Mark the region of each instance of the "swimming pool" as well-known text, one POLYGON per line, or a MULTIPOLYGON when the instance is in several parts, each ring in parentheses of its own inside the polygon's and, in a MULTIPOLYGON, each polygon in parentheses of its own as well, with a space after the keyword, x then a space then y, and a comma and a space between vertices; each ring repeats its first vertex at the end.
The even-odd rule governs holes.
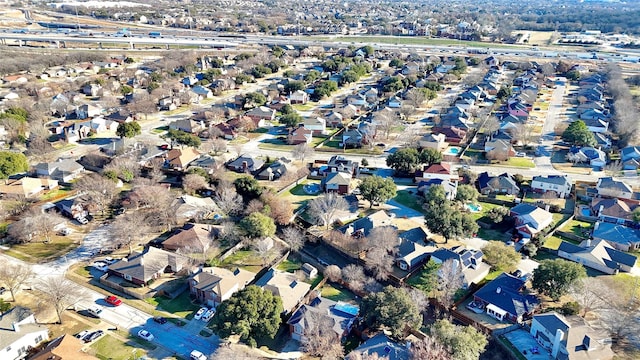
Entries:
POLYGON ((482 210, 482 206, 478 204, 465 204, 464 207, 468 209, 470 211, 475 213, 480 211, 482 210))
POLYGON ((303 186, 303 188, 304 192, 310 195, 314 195, 320 192, 321 190, 321 188, 319 184, 314 183, 312 184, 308 184, 303 186))
POLYGON ((449 155, 456 156, 460 153, 462 149, 460 147, 454 146, 449 146, 443 153, 443 155, 449 155))

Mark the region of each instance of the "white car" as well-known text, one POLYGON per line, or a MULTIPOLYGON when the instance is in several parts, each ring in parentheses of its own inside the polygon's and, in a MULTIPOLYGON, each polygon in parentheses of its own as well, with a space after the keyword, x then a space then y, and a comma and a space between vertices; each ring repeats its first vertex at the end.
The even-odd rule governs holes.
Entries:
POLYGON ((194 319, 199 320, 203 317, 203 316, 208 310, 207 308, 203 307, 198 310, 194 316, 194 319))
POLYGON ((203 315, 202 320, 206 322, 210 321, 211 319, 215 314, 215 310, 211 309, 210 309, 203 315))
POLYGON ((92 263, 92 265, 93 267, 100 271, 105 272, 108 270, 108 266, 107 263, 99 261, 92 263))
POLYGON ((102 260, 105 262, 105 263, 110 265, 116 262, 117 262, 117 260, 112 258, 113 257, 107 257, 102 260))
POLYGON ((88 220, 84 217, 78 217, 80 218, 76 218, 76 219, 79 223, 83 225, 88 224, 88 220))
POLYGON ((141 329, 138 333, 138 337, 139 337, 147 341, 152 341, 154 338, 153 334, 144 329, 141 329))
POLYGON ((202 352, 195 350, 193 350, 190 354, 190 359, 193 360, 207 360, 207 358, 202 352))
POLYGON ((88 335, 92 332, 88 330, 84 330, 75 335, 75 336, 77 339, 82 340, 88 335))

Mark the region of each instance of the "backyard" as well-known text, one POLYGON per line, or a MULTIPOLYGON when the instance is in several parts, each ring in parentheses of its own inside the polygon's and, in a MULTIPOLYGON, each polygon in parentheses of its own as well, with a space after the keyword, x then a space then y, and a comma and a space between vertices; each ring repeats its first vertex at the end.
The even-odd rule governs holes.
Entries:
POLYGON ((311 181, 307 180, 297 185, 293 188, 285 192, 280 195, 283 199, 288 201, 292 203, 296 209, 303 205, 307 200, 314 199, 319 195, 313 195, 307 194, 304 190, 303 186, 310 184, 318 184, 319 187, 319 181, 311 181))
POLYGON ((418 196, 414 193, 416 191, 402 190, 397 191, 396 197, 392 199, 400 204, 422 213, 424 211, 421 204, 418 200, 418 196))
POLYGON ((340 285, 332 283, 326 282, 323 286, 321 290, 321 296, 334 301, 338 301, 352 303, 356 303, 357 296, 349 290, 340 285))
POLYGON ((159 295, 145 299, 145 302, 155 307, 156 310, 161 311, 165 311, 177 316, 184 318, 191 313, 199 309, 199 306, 193 304, 191 300, 189 295, 189 291, 185 291, 174 299, 172 299, 159 295))

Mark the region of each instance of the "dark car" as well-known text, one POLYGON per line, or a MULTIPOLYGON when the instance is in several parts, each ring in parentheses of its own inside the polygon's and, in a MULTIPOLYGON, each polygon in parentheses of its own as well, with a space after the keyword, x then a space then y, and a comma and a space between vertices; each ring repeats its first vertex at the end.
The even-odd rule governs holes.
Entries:
POLYGON ((152 319, 157 323, 161 324, 165 324, 167 321, 167 319, 163 317, 159 316, 157 316, 152 319))
POLYGON ((86 344, 87 343, 91 342, 97 339, 105 333, 101 330, 97 330, 84 338, 83 340, 86 344))

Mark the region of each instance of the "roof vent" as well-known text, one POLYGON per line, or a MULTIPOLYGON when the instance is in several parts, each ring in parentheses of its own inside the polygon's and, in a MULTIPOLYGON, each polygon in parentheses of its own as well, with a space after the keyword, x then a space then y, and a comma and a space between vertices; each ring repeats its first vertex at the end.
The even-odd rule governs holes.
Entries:
POLYGON ((496 289, 496 293, 499 294, 501 293, 501 287, 497 287, 496 289))

